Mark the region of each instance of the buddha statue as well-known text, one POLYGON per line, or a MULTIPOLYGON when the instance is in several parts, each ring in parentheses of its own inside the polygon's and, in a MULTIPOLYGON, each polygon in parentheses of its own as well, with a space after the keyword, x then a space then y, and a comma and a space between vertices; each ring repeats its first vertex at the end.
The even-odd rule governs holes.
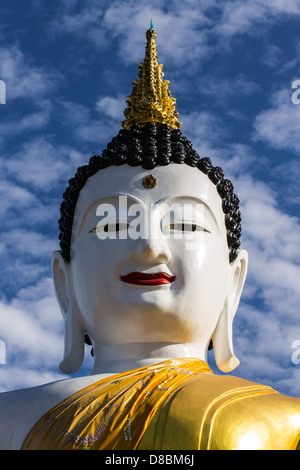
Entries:
POLYGON ((91 376, 71 378, 40 386, 0 394, 0 449, 103 450, 298 449, 300 437, 300 400, 280 394, 269 387, 230 375, 215 375, 207 364, 207 350, 213 348, 216 363, 221 371, 228 373, 240 364, 233 351, 232 326, 246 278, 248 259, 247 251, 240 248, 241 220, 238 198, 230 181, 225 178, 221 168, 213 166, 209 158, 201 158, 181 132, 174 100, 170 95, 168 82, 163 80, 162 66, 157 63, 156 34, 152 25, 147 32, 146 58, 139 68, 139 77, 134 83, 120 132, 108 145, 101 156, 94 156, 86 166, 81 167, 70 181, 61 207, 60 232, 60 250, 53 253, 52 268, 55 291, 65 323, 65 350, 60 369, 68 375, 80 369, 84 355, 84 342, 90 343, 93 349, 94 365, 91 376))

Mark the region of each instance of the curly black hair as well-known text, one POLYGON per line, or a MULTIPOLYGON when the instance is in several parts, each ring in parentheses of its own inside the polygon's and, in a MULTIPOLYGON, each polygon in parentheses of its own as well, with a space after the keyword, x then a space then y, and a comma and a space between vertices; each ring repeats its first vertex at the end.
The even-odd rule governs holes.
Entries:
POLYGON ((125 164, 132 166, 141 166, 149 171, 159 165, 167 165, 172 162, 179 164, 186 164, 192 167, 196 167, 205 174, 215 184, 222 201, 222 208, 225 215, 225 222, 227 233, 227 240, 229 251, 229 263, 237 258, 237 251, 240 245, 241 225, 241 214, 239 208, 239 199, 233 191, 233 185, 231 181, 224 178, 223 170, 219 167, 214 167, 208 157, 200 158, 198 154, 193 148, 191 142, 182 135, 181 131, 164 124, 157 125, 153 123, 149 123, 144 126, 136 124, 128 130, 121 129, 117 136, 113 138, 101 155, 94 156, 90 159, 89 164, 79 167, 74 177, 69 180, 69 185, 64 194, 60 210, 61 216, 59 221, 61 254, 65 260, 70 261, 70 250, 73 220, 75 209, 79 194, 89 177, 101 170, 112 165, 119 166, 125 164))

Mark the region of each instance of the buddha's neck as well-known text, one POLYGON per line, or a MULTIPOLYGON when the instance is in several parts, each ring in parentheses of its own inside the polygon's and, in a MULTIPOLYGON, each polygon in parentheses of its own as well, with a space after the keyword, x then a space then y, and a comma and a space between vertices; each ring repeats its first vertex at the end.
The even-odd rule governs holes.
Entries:
POLYGON ((207 353, 207 345, 204 344, 198 343, 183 343, 179 344, 169 343, 138 343, 124 344, 112 347, 106 347, 102 348, 94 347, 94 367, 91 374, 108 373, 118 373, 150 365, 169 359, 176 358, 193 357, 206 361, 207 353))

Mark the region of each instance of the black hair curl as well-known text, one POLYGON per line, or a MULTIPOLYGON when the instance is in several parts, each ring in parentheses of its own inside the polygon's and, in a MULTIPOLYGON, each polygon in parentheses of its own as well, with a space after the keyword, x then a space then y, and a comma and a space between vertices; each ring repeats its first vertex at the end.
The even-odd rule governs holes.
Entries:
POLYGON ((89 164, 79 167, 74 177, 69 180, 69 185, 64 194, 60 210, 61 216, 59 223, 60 234, 59 234, 61 253, 64 259, 70 262, 70 251, 73 219, 76 205, 80 191, 90 177, 99 171, 112 165, 119 166, 125 164, 132 166, 141 166, 149 171, 159 165, 163 166, 171 163, 186 164, 192 167, 196 167, 202 172, 215 184, 222 201, 222 208, 225 215, 225 222, 227 233, 227 240, 229 251, 229 262, 235 261, 237 255, 237 251, 240 245, 241 225, 241 214, 239 208, 239 199, 233 191, 233 185, 231 181, 224 178, 223 170, 219 167, 214 167, 208 157, 200 158, 197 152, 193 149, 190 141, 178 129, 174 129, 164 124, 157 126, 151 122, 143 126, 135 124, 128 130, 122 129, 112 140, 102 154, 94 156, 90 159, 89 164))

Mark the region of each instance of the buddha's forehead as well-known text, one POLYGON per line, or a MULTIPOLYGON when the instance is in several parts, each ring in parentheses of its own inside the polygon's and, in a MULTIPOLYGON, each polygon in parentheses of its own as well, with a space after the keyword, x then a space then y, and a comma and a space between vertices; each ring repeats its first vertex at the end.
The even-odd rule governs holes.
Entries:
POLYGON ((74 225, 79 226, 87 213, 97 207, 97 204, 106 199, 120 195, 128 197, 150 206, 174 198, 178 201, 185 201, 189 198, 204 204, 208 207, 214 216, 220 227, 224 224, 224 215, 222 209, 222 201, 214 185, 205 174, 198 169, 184 164, 178 164, 172 163, 166 166, 159 166, 147 171, 141 167, 131 167, 127 165, 119 166, 111 166, 105 169, 99 171, 88 180, 80 193, 76 207, 74 225), (156 186, 151 189, 144 187, 143 180, 150 175, 156 179, 156 186))

